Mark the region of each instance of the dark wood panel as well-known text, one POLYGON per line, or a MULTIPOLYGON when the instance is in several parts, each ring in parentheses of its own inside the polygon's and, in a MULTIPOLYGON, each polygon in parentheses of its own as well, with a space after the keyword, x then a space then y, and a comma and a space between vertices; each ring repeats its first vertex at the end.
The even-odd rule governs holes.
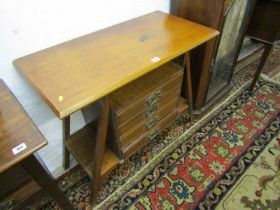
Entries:
POLYGON ((280 19, 279 21, 280 13, 280 1, 266 0, 267 1, 262 0, 258 0, 255 7, 247 32, 248 35, 259 41, 264 44, 264 50, 262 55, 261 60, 258 66, 249 90, 252 91, 255 85, 269 55, 274 44, 275 40, 279 39, 280 31, 280 19))
MULTIPOLYGON (((204 25, 215 29, 220 30, 223 22, 224 6, 224 0, 195 0, 197 1, 189 0, 171 0, 171 13, 178 16, 204 25)), ((193 100, 195 105, 194 109, 200 109, 204 105, 204 101, 206 96, 210 74, 209 73, 212 61, 215 54, 218 42, 218 37, 209 42, 202 45, 190 51, 190 59, 192 78, 193 96, 193 100)))
POLYGON ((280 26, 280 1, 264 0, 258 0, 255 6, 253 14, 248 27, 247 34, 248 35, 258 39, 273 43, 276 38, 278 32, 279 34, 280 26))
POLYGON ((0 174, 0 199, 1 199, 6 196, 10 193, 16 190, 31 180, 31 178, 26 172, 20 165, 14 165, 16 166, 12 167, 1 173, 0 174))
POLYGON ((192 77, 193 97, 195 106, 194 108, 196 113, 200 113, 207 107, 218 101, 220 94, 230 87, 230 82, 237 57, 239 53, 245 32, 255 4, 255 0, 248 1, 226 0, 198 0, 194 1, 190 0, 173 0, 171 3, 171 13, 176 15, 213 28, 220 30, 221 34, 219 37, 208 42, 191 51, 191 69, 192 77), (228 49, 227 44, 232 44, 234 49, 228 49), (237 38, 230 36, 237 33, 238 34, 237 38), (221 52, 225 52, 225 56, 221 56, 221 52), (222 81, 218 84, 218 79, 222 81), (211 95, 209 93, 211 89, 211 95), (231 60, 228 59, 230 56, 231 60))
POLYGON ((46 196, 46 192, 44 192, 42 188, 39 187, 37 183, 33 180, 31 180, 29 181, 23 185, 18 187, 17 189, 11 192, 4 197, 3 200, 0 201, 4 203, 8 201, 13 201, 13 206, 15 210, 21 210, 29 204, 31 204, 36 201, 43 198, 42 195, 46 196))
POLYGON ((212 1, 206 0, 172 0, 171 3, 171 12, 176 15, 201 24, 212 28, 219 29, 220 19, 221 18, 224 0, 210 0, 212 1))

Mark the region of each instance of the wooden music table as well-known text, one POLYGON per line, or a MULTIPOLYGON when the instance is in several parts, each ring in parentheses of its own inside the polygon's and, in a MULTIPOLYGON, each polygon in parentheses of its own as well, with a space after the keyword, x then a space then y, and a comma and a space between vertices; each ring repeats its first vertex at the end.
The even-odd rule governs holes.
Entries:
POLYGON ((15 60, 14 63, 17 68, 35 88, 50 107, 63 122, 64 150, 64 167, 69 168, 69 151, 71 152, 92 179, 95 186, 91 188, 94 199, 101 182, 101 178, 106 176, 119 162, 118 158, 105 146, 110 108, 110 93, 144 75, 152 71, 163 64, 185 53, 185 86, 184 91, 188 97, 190 112, 192 117, 192 99, 191 72, 189 66, 189 51, 213 38, 220 32, 189 21, 157 11, 119 24, 69 41, 15 60), (102 107, 100 113, 97 131, 97 135, 92 137, 97 140, 88 139, 89 131, 83 130, 77 134, 70 136, 70 115, 75 112, 99 100, 102 100, 102 107), (90 146, 80 145, 88 141, 90 146))
POLYGON ((57 186, 44 164, 36 153, 40 148, 44 147, 47 143, 46 139, 42 135, 39 130, 38 130, 14 96, 2 80, 0 78, 0 173, 1 173, 14 166, 20 164, 25 171, 45 190, 54 198, 63 209, 74 209, 57 186))

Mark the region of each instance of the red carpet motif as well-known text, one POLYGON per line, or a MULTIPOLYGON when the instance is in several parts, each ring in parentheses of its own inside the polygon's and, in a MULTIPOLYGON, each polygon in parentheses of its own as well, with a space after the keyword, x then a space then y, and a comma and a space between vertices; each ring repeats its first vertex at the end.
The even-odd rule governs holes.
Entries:
MULTIPOLYGON (((279 87, 267 84, 259 87, 250 98, 249 93, 245 93, 220 114, 224 117, 218 125, 214 126, 212 121, 197 133, 187 142, 183 144, 179 147, 145 177, 142 182, 137 184, 119 200, 111 206, 111 209, 166 209, 194 209, 202 202, 204 197, 212 187, 239 159, 251 147, 259 147, 253 143, 261 136, 277 117, 280 111, 280 96, 279 87)), ((276 134, 278 130, 273 131, 276 134)))

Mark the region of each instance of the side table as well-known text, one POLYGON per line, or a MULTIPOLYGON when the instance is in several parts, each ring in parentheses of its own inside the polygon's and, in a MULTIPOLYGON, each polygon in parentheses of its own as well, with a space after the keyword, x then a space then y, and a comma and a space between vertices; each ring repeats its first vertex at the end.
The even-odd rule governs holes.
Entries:
MULTIPOLYGON (((5 84, 3 80, 0 79, 0 173, 5 171, 20 164, 23 169, 31 176, 42 189, 48 192, 57 202, 63 209, 74 209, 57 186, 46 167, 36 152, 47 144, 47 141, 36 127, 32 121, 28 116, 15 97, 5 84)), ((23 205, 19 204, 15 209, 22 209, 23 205)))
POLYGON ((14 65, 33 86, 53 111, 63 122, 64 167, 68 169, 70 152, 84 169, 92 180, 92 191, 93 201, 96 200, 97 194, 102 182, 121 161, 110 149, 106 147, 106 142, 111 106, 110 94, 122 87, 145 75, 181 55, 185 54, 184 69, 184 86, 182 90, 188 99, 190 115, 192 116, 192 97, 191 72, 189 63, 189 51, 217 36, 219 32, 210 28, 162 12, 156 11, 113 26, 60 44, 52 47, 15 60, 14 65), (72 113, 78 111, 100 100, 101 104, 96 132, 92 132, 87 126, 75 133, 70 135, 70 117, 72 113))

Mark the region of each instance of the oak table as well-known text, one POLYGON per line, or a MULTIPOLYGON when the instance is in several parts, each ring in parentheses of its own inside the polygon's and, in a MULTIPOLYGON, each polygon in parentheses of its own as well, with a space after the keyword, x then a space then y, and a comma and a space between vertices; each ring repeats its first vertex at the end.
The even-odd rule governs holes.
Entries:
POLYGON ((19 103, 3 81, 0 78, 0 174, 10 168, 20 164, 25 171, 45 190, 54 198, 63 209, 73 209, 73 208, 56 185, 44 164, 36 153, 39 149, 45 146, 47 142, 40 132, 33 123, 19 103))
POLYGON ((192 115, 192 99, 191 72, 189 66, 189 51, 215 37, 220 32, 181 18, 157 11, 116 25, 66 42, 44 50, 25 56, 14 61, 16 67, 36 89, 49 106, 63 122, 64 156, 64 167, 69 168, 69 156, 71 152, 92 179, 95 186, 91 189, 95 201, 97 191, 100 186, 101 178, 106 176, 119 162, 116 156, 105 145, 110 109, 110 93, 144 75, 165 63, 185 53, 185 87, 183 91, 188 97, 190 111, 192 115), (70 136, 70 115, 99 100, 102 101, 96 136, 86 129, 70 136), (83 144, 88 141, 89 146, 83 144))

